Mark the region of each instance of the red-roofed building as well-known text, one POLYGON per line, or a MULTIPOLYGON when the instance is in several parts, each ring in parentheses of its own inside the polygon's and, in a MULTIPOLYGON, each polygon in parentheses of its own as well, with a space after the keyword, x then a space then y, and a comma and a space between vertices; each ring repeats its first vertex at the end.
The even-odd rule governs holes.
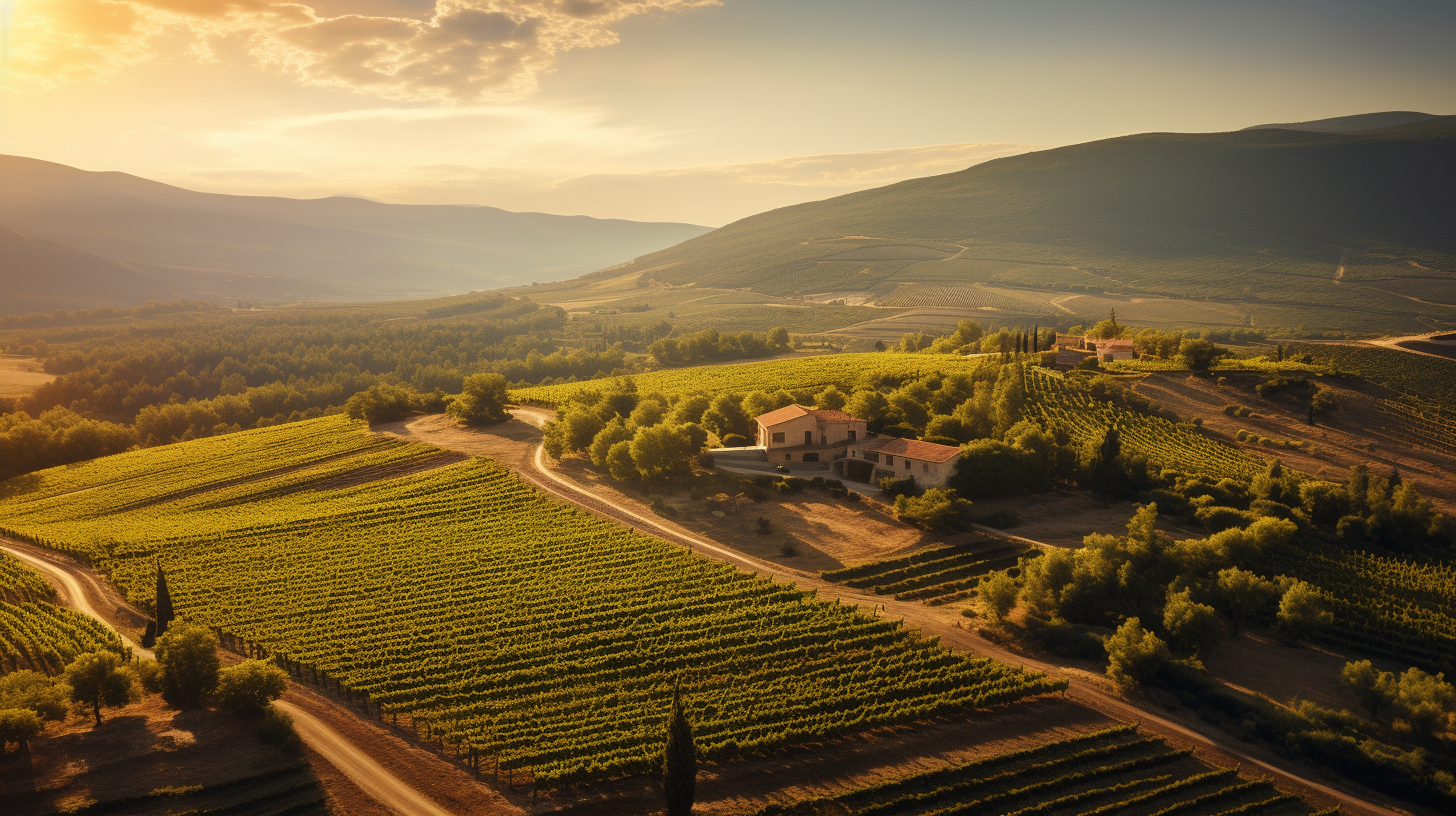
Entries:
POLYGON ((841 411, 809 408, 795 404, 757 417, 756 444, 767 450, 771 462, 794 461, 819 461, 819 450, 806 450, 796 457, 794 449, 807 449, 842 448, 849 443, 866 438, 867 423, 841 411))
POLYGON ((920 487, 943 487, 954 472, 961 448, 917 440, 880 436, 847 445, 848 457, 834 463, 835 469, 849 480, 871 482, 886 476, 903 479, 912 476, 920 487))

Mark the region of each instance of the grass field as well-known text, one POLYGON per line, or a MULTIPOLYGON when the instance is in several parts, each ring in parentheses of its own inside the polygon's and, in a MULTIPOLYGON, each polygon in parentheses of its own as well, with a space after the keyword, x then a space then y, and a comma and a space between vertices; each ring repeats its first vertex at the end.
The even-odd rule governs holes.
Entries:
POLYGON ((890 622, 721 565, 549 499, 487 460, 473 460, 392 476, 387 466, 405 460, 431 465, 434 448, 383 440, 340 416, 119 455, 31 475, 0 506, 0 524, 11 533, 90 558, 134 601, 150 604, 157 560, 165 566, 178 614, 231 632, 335 677, 386 711, 408 715, 423 733, 500 759, 504 768, 531 768, 542 783, 647 771, 658 748, 672 685, 680 679, 703 754, 719 758, 864 727, 1019 699, 1060 685, 988 660, 959 656, 890 622))

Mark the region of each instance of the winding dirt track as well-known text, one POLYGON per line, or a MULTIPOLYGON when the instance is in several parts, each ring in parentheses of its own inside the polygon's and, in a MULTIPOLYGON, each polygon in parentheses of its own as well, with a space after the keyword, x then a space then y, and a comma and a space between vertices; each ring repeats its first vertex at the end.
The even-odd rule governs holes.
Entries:
MULTIPOLYGON (((1223 734, 1181 724, 1134 705, 1095 686, 1082 670, 1048 663, 1012 653, 956 625, 934 609, 917 602, 900 602, 882 596, 859 593, 840 584, 825 581, 813 574, 785 568, 703 540, 655 518, 637 512, 601 496, 551 470, 546 464, 543 447, 537 444, 532 460, 536 474, 520 474, 542 489, 587 510, 650 532, 700 553, 755 572, 796 583, 802 589, 814 589, 820 597, 837 597, 845 602, 882 608, 886 617, 898 617, 929 635, 939 635, 942 642, 959 650, 976 653, 1012 665, 1019 665, 1070 680, 1067 696, 1124 721, 1136 721, 1161 732, 1216 751, 1243 764, 1255 766, 1278 780, 1324 796, 1352 811, 1377 816, 1398 816, 1410 812, 1392 802, 1387 805, 1341 790, 1252 756, 1223 734)), ((539 428, 554 417, 554 412, 532 408, 514 409, 514 416, 539 428)))
MULTIPOLYGON (((280 700, 274 704, 292 716, 299 735, 306 745, 324 758, 367 795, 401 816, 454 816, 451 812, 442 808, 391 773, 340 734, 296 705, 280 700)), ((72 563, 46 559, 12 546, 2 545, 1 549, 41 571, 56 585, 66 605, 99 621, 117 634, 135 655, 154 660, 154 652, 143 648, 114 627, 108 619, 96 610, 82 585, 83 580, 92 584, 94 595, 105 597, 96 584, 96 578, 83 568, 72 563)))

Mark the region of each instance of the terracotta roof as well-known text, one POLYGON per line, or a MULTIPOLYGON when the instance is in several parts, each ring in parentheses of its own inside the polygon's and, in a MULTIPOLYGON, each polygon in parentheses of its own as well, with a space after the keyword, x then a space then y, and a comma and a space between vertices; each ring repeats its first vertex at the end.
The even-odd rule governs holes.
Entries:
POLYGON ((766 426, 770 426, 808 415, 809 411, 803 407, 795 404, 756 417, 756 421, 766 426))
POLYGON ((842 411, 830 409, 810 409, 809 413, 813 415, 818 419, 825 422, 834 422, 839 423, 861 421, 855 417, 842 411))
POLYGON ((910 459, 940 463, 948 461, 960 453, 960 448, 917 440, 883 436, 856 443, 850 443, 849 448, 881 452, 892 455, 899 455, 910 459))
POLYGON ((859 421, 854 417, 841 411, 825 409, 813 409, 795 404, 756 417, 756 421, 766 426, 771 426, 802 417, 811 415, 823 422, 848 422, 859 421))

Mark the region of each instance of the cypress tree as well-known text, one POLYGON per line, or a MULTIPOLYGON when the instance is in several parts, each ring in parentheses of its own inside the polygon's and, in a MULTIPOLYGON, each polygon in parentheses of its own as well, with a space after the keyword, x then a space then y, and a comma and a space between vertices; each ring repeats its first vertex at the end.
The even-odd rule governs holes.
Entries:
POLYGON ((1307 423, 1311 426, 1315 425, 1315 409, 1312 403, 1308 409, 1308 414, 1307 423))
POLYGON ((155 636, 160 637, 166 633, 168 626, 175 617, 171 599, 168 590, 163 570, 158 563, 157 574, 156 600, 155 604, 156 616, 155 636))
POLYGON ((1039 353, 1039 325, 1035 325, 1031 341, 1033 345, 1032 349, 1033 353, 1039 353))
POLYGON ((155 645, 156 637, 156 622, 153 620, 148 620, 140 644, 143 648, 150 649, 155 645))
POLYGON ((684 714, 681 703, 679 688, 675 683, 670 718, 667 729, 667 740, 663 768, 667 816, 689 816, 695 798, 696 754, 691 727, 684 714))

